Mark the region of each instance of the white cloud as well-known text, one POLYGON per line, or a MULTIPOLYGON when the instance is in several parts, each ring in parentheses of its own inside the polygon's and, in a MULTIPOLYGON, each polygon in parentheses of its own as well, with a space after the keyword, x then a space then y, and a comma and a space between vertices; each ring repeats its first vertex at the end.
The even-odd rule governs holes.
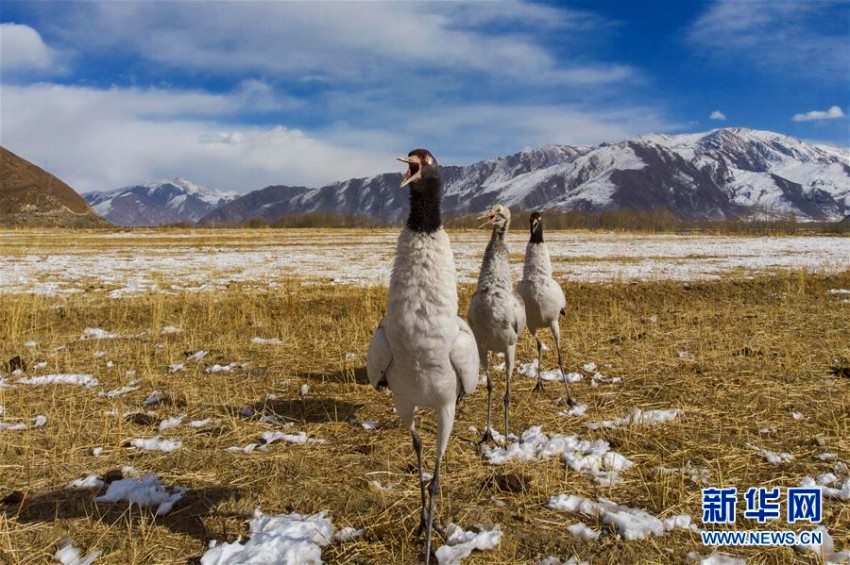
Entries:
MULTIPOLYGON (((307 131, 282 125, 254 126, 236 124, 231 118, 252 104, 243 86, 227 94, 156 89, 71 87, 41 83, 27 86, 4 85, 0 119, 4 146, 54 173, 80 191, 104 190, 159 178, 181 176, 212 188, 247 191, 273 184, 320 186, 334 181, 395 170, 394 156, 417 146, 428 146, 444 164, 461 164, 544 144, 590 144, 620 139, 649 131, 669 131, 673 126, 650 107, 590 109, 566 105, 454 104, 430 111, 424 119, 411 119, 404 108, 363 106, 349 109, 354 112, 372 112, 374 127, 366 128, 339 122, 329 127, 307 131)), ((277 100, 273 92, 266 92, 271 101, 277 100)))
POLYGON ((540 83, 605 84, 636 79, 638 73, 630 67, 608 63, 568 64, 555 58, 538 39, 542 33, 558 33, 560 43, 579 42, 582 35, 606 29, 606 21, 583 12, 520 2, 479 3, 472 5, 461 3, 394 2, 362 4, 355 2, 318 3, 304 2, 261 2, 227 3, 147 3, 95 2, 80 4, 52 31, 68 43, 93 50, 106 49, 130 50, 156 62, 179 68, 203 69, 217 73, 260 73, 282 78, 347 81, 353 83, 380 83, 385 81, 440 80, 446 74, 470 73, 540 83))
POLYGON ((843 0, 802 2, 782 1, 754 1, 718 0, 689 29, 686 39, 708 55, 723 60, 736 68, 745 65, 784 76, 815 77, 831 82, 846 81, 850 70, 850 53, 847 48, 846 25, 828 26, 824 22, 846 21, 846 4, 843 0))
POLYGON ((54 52, 44 43, 39 32, 30 26, 12 23, 1 23, 0 28, 0 66, 3 72, 22 71, 40 71, 50 68, 55 58, 54 52))
POLYGON ((226 95, 215 95, 202 92, 112 88, 106 89, 38 84, 27 86, 4 85, 0 119, 4 146, 54 173, 80 191, 103 190, 158 178, 182 176, 214 188, 246 190, 260 188, 269 184, 319 184, 342 178, 364 175, 393 166, 392 160, 380 160, 366 147, 351 148, 338 146, 301 131, 280 126, 228 126, 225 118, 242 109, 247 102, 241 90, 226 95))
POLYGON ((709 119, 714 120, 718 120, 725 121, 727 118, 725 114, 719 110, 715 110, 710 114, 709 119))
POLYGON ((845 115, 839 106, 832 106, 826 111, 810 111, 806 113, 799 113, 794 115, 792 119, 797 122, 804 121, 822 120, 829 119, 835 119, 845 117, 845 115))

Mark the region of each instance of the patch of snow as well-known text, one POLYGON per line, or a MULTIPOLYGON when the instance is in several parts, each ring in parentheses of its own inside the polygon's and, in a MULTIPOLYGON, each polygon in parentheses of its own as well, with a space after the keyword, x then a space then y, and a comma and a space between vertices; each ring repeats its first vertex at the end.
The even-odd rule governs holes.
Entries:
POLYGON ((175 485, 170 491, 154 474, 146 474, 139 478, 128 478, 115 481, 109 484, 107 492, 103 495, 96 498, 96 502, 113 503, 125 501, 143 506, 157 506, 156 516, 166 515, 173 507, 187 492, 185 488, 175 485))
POLYGON ((358 357, 357 353, 353 352, 346 352, 345 355, 345 360, 352 360, 357 358, 358 357))
POLYGON ((299 432, 295 434, 287 434, 277 431, 269 431, 267 432, 263 432, 260 436, 263 441, 268 445, 280 441, 297 444, 324 444, 328 442, 324 439, 308 438, 305 432, 299 432))
POLYGON ((687 561, 690 563, 697 563, 700 565, 746 565, 747 561, 743 558, 739 558, 722 552, 714 552, 706 557, 702 557, 697 551, 691 551, 686 556, 687 561))
POLYGON ((574 436, 558 435, 548 436, 541 431, 541 427, 535 426, 523 432, 521 441, 509 445, 505 448, 482 446, 482 453, 490 464, 500 465, 512 460, 521 461, 531 461, 560 456, 570 468, 584 475, 591 476, 602 484, 610 485, 619 481, 619 474, 635 465, 630 460, 610 449, 610 445, 606 441, 599 439, 594 441, 582 440, 574 436))
POLYGON ((24 343, 24 347, 25 347, 29 349, 33 349, 38 347, 38 343, 34 341, 31 340, 24 343))
POLYGON ((833 564, 850 563, 850 550, 846 550, 839 552, 835 551, 834 541, 826 526, 820 526, 813 531, 822 532, 822 544, 808 544, 795 546, 802 551, 807 551, 815 553, 825 564, 833 564))
POLYGON ((148 451, 156 451, 169 452, 177 450, 182 446, 182 442, 180 440, 172 439, 160 439, 158 435, 152 438, 135 438, 130 441, 129 445, 136 448, 148 451))
POLYGON ((302 384, 299 388, 299 395, 303 397, 304 396, 306 396, 309 392, 309 386, 306 384, 302 384))
POLYGON ((233 362, 227 365, 214 364, 214 365, 206 368, 204 372, 208 374, 218 373, 223 372, 229 372, 238 367, 238 363, 233 362))
POLYGON ((255 337, 250 341, 255 344, 270 345, 280 345, 284 342, 278 338, 269 338, 255 337))
POLYGON ((450 523, 446 530, 447 537, 446 544, 436 550, 435 555, 440 565, 457 565, 475 550, 483 551, 494 549, 500 543, 502 532, 498 524, 489 529, 480 527, 478 532, 472 531, 465 531, 454 523, 450 523))
POLYGON ((175 327, 173 326, 164 326, 159 334, 164 335, 171 335, 181 333, 184 331, 180 328, 175 327))
POLYGON ((799 412, 792 412, 791 415, 793 419, 799 421, 799 420, 803 420, 805 418, 804 414, 803 414, 799 412))
POLYGON ((646 539, 652 536, 660 537, 672 529, 685 529, 698 531, 692 522, 689 516, 676 516, 663 521, 642 510, 624 506, 607 499, 601 498, 597 501, 576 495, 567 495, 561 494, 551 497, 545 507, 562 512, 578 512, 586 515, 600 517, 603 523, 615 529, 627 541, 646 539))
POLYGON ((95 560, 101 556, 102 550, 95 550, 83 556, 81 550, 75 547, 71 540, 67 540, 64 544, 59 547, 54 555, 54 559, 58 561, 63 565, 91 565, 95 560))
POLYGON ((5 422, 0 422, 0 431, 22 431, 27 429, 27 425, 22 422, 15 423, 13 424, 5 422))
POLYGON ((591 373, 596 371, 597 369, 597 364, 594 362, 589 362, 583 365, 582 364, 582 369, 587 372, 591 373))
POLYGON ((594 423, 588 423, 587 427, 592 430, 597 430, 601 428, 611 428, 622 427, 631 425, 642 426, 649 426, 674 420, 685 412, 680 409, 658 410, 651 410, 643 411, 637 407, 631 413, 622 418, 594 423))
POLYGON ((89 374, 50 374, 41 376, 19 379, 16 383, 35 386, 44 385, 58 385, 63 384, 90 387, 98 385, 98 380, 89 374))
POLYGON ((579 522, 566 527, 568 532, 577 537, 588 540, 595 540, 599 538, 600 532, 589 527, 583 523, 579 522))
POLYGON ((203 350, 199 350, 199 351, 193 353, 188 356, 187 357, 187 361, 199 361, 203 359, 207 354, 207 351, 203 350))
POLYGON ((90 474, 81 479, 77 479, 72 481, 65 486, 65 489, 71 490, 86 489, 99 489, 106 483, 95 474, 90 474))
POLYGON ((186 426, 193 428, 202 428, 217 422, 217 420, 213 418, 207 418, 202 420, 194 420, 189 422, 186 426))
POLYGON ((40 428, 47 424, 48 419, 45 415, 36 415, 32 420, 33 424, 33 428, 40 428))
MULTIPOLYGON (((202 565, 259 564, 268 564, 272 563, 310 565, 322 563, 321 549, 335 541, 347 541, 343 539, 336 539, 333 525, 323 512, 309 516, 296 513, 267 516, 256 510, 249 524, 248 538, 244 543, 239 541, 219 544, 213 541, 200 560, 202 565)), ((351 528, 345 528, 336 534, 341 534, 348 539, 354 538, 351 528)))
POLYGON ((176 427, 180 425, 184 419, 186 415, 182 414, 174 417, 164 419, 160 422, 158 427, 159 431, 164 431, 168 429, 176 427))
POLYGON ((834 453, 825 452, 815 456, 818 459, 822 461, 834 461, 838 460, 838 455, 834 453))
POLYGON ((361 537, 365 530, 351 527, 344 527, 335 533, 333 538, 334 542, 343 543, 361 537))
POLYGON ((162 403, 166 399, 165 395, 158 391, 154 391, 144 399, 142 403, 143 407, 144 406, 162 403))
POLYGON ((80 338, 80 341, 91 339, 99 340, 102 339, 114 339, 120 337, 116 334, 112 333, 100 328, 85 328, 84 332, 80 338))
POLYGON ((169 365, 168 370, 169 373, 173 373, 186 370, 185 369, 185 364, 183 363, 177 363, 169 365))
POLYGON ((39 370, 46 368, 48 366, 48 362, 44 361, 42 362, 38 362, 33 365, 34 369, 39 370))
POLYGON ((830 289, 828 294, 837 295, 850 295, 850 289, 830 289))
POLYGON ((794 460, 794 456, 789 453, 779 453, 750 444, 746 444, 747 447, 757 452, 768 462, 775 465, 790 462, 794 460))
POLYGON ((565 411, 559 412, 559 415, 566 416, 574 416, 578 417, 583 416, 586 412, 588 408, 588 404, 578 404, 565 411))
POLYGON ((811 488, 819 486, 824 497, 847 501, 850 500, 850 477, 841 478, 832 473, 825 473, 816 478, 808 477, 804 477, 800 484, 801 487, 811 488))
POLYGON ((103 448, 101 447, 94 447, 91 452, 92 456, 97 457, 101 457, 103 453, 103 448))
POLYGON ((129 385, 108 391, 101 391, 99 394, 100 397, 104 397, 112 399, 129 393, 140 389, 139 385, 140 381, 132 381, 129 385))

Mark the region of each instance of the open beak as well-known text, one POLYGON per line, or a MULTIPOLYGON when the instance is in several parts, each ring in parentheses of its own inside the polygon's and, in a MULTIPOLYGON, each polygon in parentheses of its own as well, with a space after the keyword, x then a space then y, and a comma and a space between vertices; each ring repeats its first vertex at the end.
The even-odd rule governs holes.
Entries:
POLYGON ((533 220, 532 223, 532 231, 536 231, 539 224, 539 220, 533 220))
POLYGON ((483 228, 492 223, 495 217, 496 216, 488 211, 481 214, 476 218, 480 220, 484 219, 486 221, 477 227, 479 229, 483 228))
POLYGON ((409 167, 404 176, 404 179, 400 187, 404 187, 411 183, 415 182, 421 179, 421 161, 419 157, 415 155, 404 157, 398 157, 397 160, 408 163, 409 167))

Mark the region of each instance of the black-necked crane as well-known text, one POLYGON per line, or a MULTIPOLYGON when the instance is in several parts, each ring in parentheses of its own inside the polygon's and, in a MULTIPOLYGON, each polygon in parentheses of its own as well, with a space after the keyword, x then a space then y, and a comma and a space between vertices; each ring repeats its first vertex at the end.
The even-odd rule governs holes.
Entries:
POLYGON ((472 393, 478 382, 479 358, 473 334, 466 322, 457 316, 458 302, 456 271, 450 240, 441 223, 442 178, 439 165, 431 152, 417 148, 399 160, 409 164, 401 186, 410 186, 410 209, 406 224, 399 237, 388 292, 387 310, 370 344, 367 360, 367 374, 372 386, 387 385, 392 391, 396 410, 404 425, 410 432, 418 464, 421 500, 420 531, 426 533, 425 561, 430 561, 435 498, 438 494, 441 462, 453 427, 457 402, 460 397, 472 393), (435 465, 427 505, 422 463, 422 443, 415 424, 414 413, 418 406, 436 410, 437 428, 435 465))

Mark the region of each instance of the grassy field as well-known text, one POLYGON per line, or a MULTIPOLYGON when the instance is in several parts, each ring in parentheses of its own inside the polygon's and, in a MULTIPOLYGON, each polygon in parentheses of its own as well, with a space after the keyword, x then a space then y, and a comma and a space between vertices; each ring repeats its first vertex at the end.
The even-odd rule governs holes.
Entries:
MULTIPOLYGON (((362 538, 326 547, 322 557, 329 562, 415 563, 422 549, 412 538, 418 524, 419 495, 410 440, 392 412, 392 398, 365 383, 365 351, 384 309, 386 289, 319 284, 302 285, 294 278, 263 294, 240 282, 208 292, 151 293, 115 300, 100 292, 59 297, 0 293, 0 353, 3 361, 19 354, 30 367, 24 376, 58 373, 92 374, 99 386, 24 386, 6 370, 0 397, 7 423, 47 415, 44 427, 0 431, 0 498, 18 490, 20 500, 0 505, 0 563, 48 563, 61 540, 71 537, 79 548, 104 550, 102 563, 185 563, 201 556, 211 540, 230 542, 246 534, 246 522, 257 507, 267 514, 327 511, 335 526, 364 528, 362 538), (96 490, 65 490, 67 482, 128 465, 189 491, 165 517, 134 505, 95 503, 96 490), (225 449, 258 442, 261 432, 283 430, 303 433, 327 443, 271 444, 267 452, 233 453, 225 449), (129 440, 157 436, 183 441, 180 449, 167 453, 130 448, 129 440), (97 395, 137 380, 139 389, 113 399, 97 395), (159 433, 157 427, 164 418, 186 414, 183 424, 159 433), (86 328, 102 328, 118 337, 80 340, 86 328), (154 390, 165 395, 162 403, 141 406, 154 390), (210 418, 214 421, 202 428, 187 427, 186 422, 210 418), (374 431, 352 423, 355 419, 379 423, 374 431), (188 353, 208 351, 201 361, 187 361, 188 353), (204 372, 216 364, 233 366, 230 371, 204 372), (280 343, 253 343, 253 337, 278 338, 280 343), (186 370, 170 373, 169 366, 180 362, 186 370)), ((685 513, 701 523, 701 486, 685 468, 704 469, 709 486, 798 486, 803 477, 834 471, 836 463, 815 458, 827 451, 850 463, 850 379, 832 374, 831 367, 850 365, 850 296, 828 291, 850 288, 850 271, 826 276, 797 271, 748 279, 742 276, 702 282, 563 283, 570 304, 561 324, 568 370, 585 375, 572 389, 588 411, 578 418, 559 415, 560 384, 551 382, 543 394, 532 394, 534 379, 515 376, 511 420, 514 432, 538 425, 546 432, 601 438, 636 464, 612 487, 570 470, 559 458, 493 467, 480 457, 471 427, 484 425, 486 387, 462 402, 446 461, 437 511, 440 523, 500 525, 504 535, 497 550, 474 553, 468 563, 529 563, 551 555, 600 563, 681 563, 690 550, 708 555, 695 532, 677 530, 641 541, 623 541, 592 517, 554 512, 543 505, 558 493, 607 498, 662 518, 685 513), (591 431, 586 424, 625 416, 634 409, 682 409, 680 418, 653 426, 628 426, 591 431), (596 542, 578 539, 564 529, 578 520, 604 532, 596 542), (623 381, 592 386, 588 362, 623 381), (794 460, 777 465, 767 462, 757 448, 792 454, 794 460)), ((824 519, 839 549, 850 549, 850 503, 825 498, 824 519)), ((817 557, 789 549, 722 549, 756 563, 818 563, 817 557)), ((433 419, 423 414, 426 460, 433 458, 433 419)), ((521 363, 534 358, 533 340, 525 335, 518 356, 521 363)), ((462 313, 474 287, 461 286, 462 313)), ((544 354, 544 369, 555 366, 554 350, 544 354)), ((783 519, 764 525, 764 529, 787 529, 783 519)), ((496 398, 500 399, 505 379, 496 377, 496 398)), ((739 516, 739 529, 759 527, 739 516)), ((496 402, 495 421, 500 419, 502 402, 496 402)))

